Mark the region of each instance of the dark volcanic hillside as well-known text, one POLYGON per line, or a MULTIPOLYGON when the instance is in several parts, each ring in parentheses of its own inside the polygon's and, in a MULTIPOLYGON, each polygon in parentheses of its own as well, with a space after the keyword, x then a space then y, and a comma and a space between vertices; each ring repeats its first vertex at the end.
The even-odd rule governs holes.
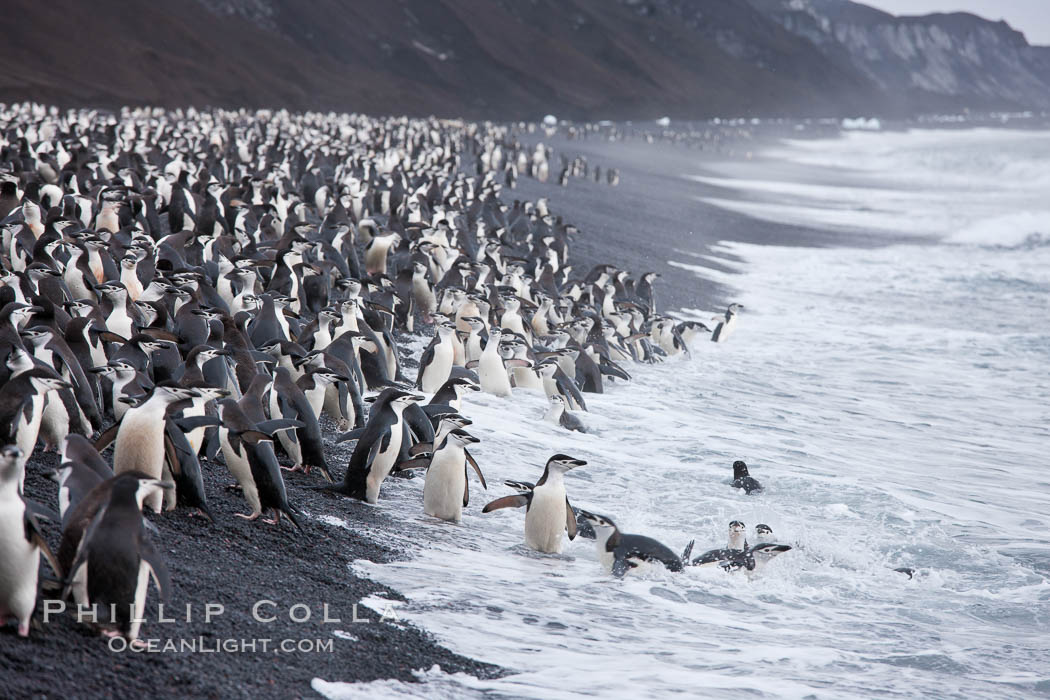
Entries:
MULTIPOLYGON (((966 23, 936 25, 952 40, 936 50, 938 89, 900 90, 900 64, 865 65, 852 44, 824 31, 816 14, 796 11, 784 0, 726 2, 722 0, 409 0, 207 0, 160 3, 144 1, 7 0, 9 29, 0 48, 0 101, 33 100, 60 104, 114 107, 123 104, 265 106, 506 119, 535 118, 549 112, 572 118, 686 118, 719 115, 815 115, 913 111, 932 108, 1044 105, 1050 92, 1048 61, 1010 30, 975 18, 966 23), (976 66, 954 56, 976 47, 987 60, 976 66)), ((864 33, 867 21, 885 25, 885 15, 874 12, 850 25, 852 33, 864 33)))

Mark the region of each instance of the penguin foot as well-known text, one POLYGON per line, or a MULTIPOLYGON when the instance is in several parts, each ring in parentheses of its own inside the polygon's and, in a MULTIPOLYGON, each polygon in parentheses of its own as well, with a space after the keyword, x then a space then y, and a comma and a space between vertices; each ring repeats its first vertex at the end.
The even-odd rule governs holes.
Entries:
POLYGON ((140 639, 135 638, 129 641, 128 645, 130 649, 140 651, 144 649, 148 646, 146 642, 140 639))
POLYGON ((24 622, 20 621, 18 625, 18 631, 17 629, 18 636, 24 638, 28 638, 29 634, 30 626, 28 621, 24 622))
POLYGON ((236 513, 235 516, 242 518, 249 521, 253 521, 259 518, 261 514, 257 512, 252 514, 246 514, 236 513))

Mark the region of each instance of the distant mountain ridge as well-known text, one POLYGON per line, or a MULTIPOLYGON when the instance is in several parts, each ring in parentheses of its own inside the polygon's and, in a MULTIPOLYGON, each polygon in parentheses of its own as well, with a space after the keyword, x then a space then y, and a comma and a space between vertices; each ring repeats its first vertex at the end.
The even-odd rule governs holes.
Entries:
POLYGON ((0 102, 30 99, 62 105, 113 107, 129 104, 266 107, 500 119, 535 119, 547 113, 575 119, 651 119, 657 117, 902 115, 957 109, 1041 109, 1050 106, 1050 48, 1032 47, 1010 26, 963 14, 899 18, 847 0, 358 0, 184 0, 180 2, 48 0, 6 0, 10 27, 0 48, 0 102))
POLYGON ((1050 107, 1050 48, 1030 46, 1022 33, 1013 29, 1005 22, 992 22, 968 13, 937 14, 899 17, 848 0, 749 0, 754 7, 762 11, 789 31, 812 42, 831 60, 848 59, 854 67, 878 85, 887 95, 902 95, 907 103, 951 106, 962 103, 975 107, 996 107, 1005 103, 1042 108, 1050 107))

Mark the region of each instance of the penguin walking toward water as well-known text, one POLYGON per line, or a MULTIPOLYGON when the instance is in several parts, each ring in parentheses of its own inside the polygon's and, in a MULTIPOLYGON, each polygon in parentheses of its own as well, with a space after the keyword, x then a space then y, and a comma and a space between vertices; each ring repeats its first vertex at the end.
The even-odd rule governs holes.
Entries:
POLYGON ((393 388, 387 388, 377 397, 370 411, 368 421, 354 449, 342 484, 323 488, 374 504, 378 501, 382 483, 390 473, 399 458, 404 431, 404 411, 410 404, 422 401, 424 397, 393 388))
MULTIPOLYGON (((481 388, 484 392, 500 396, 507 397, 511 395, 511 386, 508 373, 503 360, 499 352, 499 346, 502 335, 501 329, 493 328, 488 335, 488 340, 480 358, 476 363, 481 388)), ((468 363, 469 368, 474 363, 468 363)))
POLYGON ((593 528, 599 560, 605 569, 614 575, 621 578, 629 572, 643 569, 653 562, 660 562, 669 570, 674 572, 683 571, 683 560, 669 548, 652 538, 645 536, 622 533, 611 519, 581 509, 578 513, 579 517, 587 521, 593 528))
MULTIPOLYGON (((452 522, 460 522, 462 518, 462 510, 469 502, 469 483, 467 477, 468 462, 466 449, 468 445, 481 441, 460 428, 449 431, 433 454, 426 475, 423 494, 424 504, 424 512, 428 515, 452 522)), ((484 479, 476 463, 470 460, 477 471, 479 477, 484 485, 484 479)))
POLYGON ((567 497, 564 482, 564 475, 572 469, 586 465, 585 461, 573 458, 563 454, 556 454, 548 460, 541 478, 534 485, 527 482, 507 482, 514 488, 518 488, 520 493, 493 500, 482 509, 483 514, 507 507, 526 507, 525 540, 527 546, 537 551, 556 554, 561 553, 563 545, 563 533, 567 532, 570 540, 575 538, 578 531, 576 517, 567 497))
POLYGON ((728 338, 735 328, 737 311, 744 308, 741 304, 731 303, 728 307, 723 320, 718 323, 710 338, 714 342, 725 342, 728 338))
POLYGON ((420 362, 416 387, 421 390, 428 393, 437 393, 450 377, 452 371, 454 356, 454 346, 453 341, 456 331, 455 324, 447 322, 440 322, 436 328, 437 334, 434 340, 423 353, 420 362))
POLYGON ((141 472, 126 472, 116 476, 109 485, 109 496, 105 505, 100 508, 87 528, 67 577, 66 597, 72 591, 77 604, 97 606, 103 634, 110 637, 122 635, 135 646, 144 614, 149 582, 151 577, 158 589, 162 603, 169 598, 171 585, 167 567, 149 539, 141 510, 146 499, 152 498, 155 491, 169 489, 172 484, 154 479, 141 472))
POLYGON ((732 485, 735 488, 743 489, 746 494, 759 493, 763 491, 763 487, 757 480, 750 476, 746 463, 740 460, 733 462, 734 478, 732 485))
POLYGON ((285 484, 273 448, 273 433, 282 430, 292 430, 303 426, 301 422, 279 419, 254 423, 244 412, 237 403, 230 398, 219 402, 220 422, 219 432, 222 450, 228 468, 238 482, 252 510, 250 514, 236 514, 246 520, 254 520, 267 511, 274 511, 274 520, 262 520, 273 525, 279 524, 282 514, 286 516, 297 529, 302 529, 288 500, 285 484))
POLYGON ((28 637, 30 620, 36 604, 38 577, 41 552, 45 555, 57 576, 63 575, 41 532, 37 517, 40 507, 25 500, 21 492, 20 482, 24 453, 17 446, 9 445, 0 450, 0 627, 4 624, 9 616, 17 619, 19 636, 28 637))

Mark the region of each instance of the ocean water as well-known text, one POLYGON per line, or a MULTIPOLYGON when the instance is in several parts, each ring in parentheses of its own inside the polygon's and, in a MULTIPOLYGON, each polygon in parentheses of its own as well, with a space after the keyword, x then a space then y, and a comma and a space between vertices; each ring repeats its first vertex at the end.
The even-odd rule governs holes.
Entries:
MULTIPOLYGON (((504 666, 512 674, 492 681, 421 668, 418 683, 345 684, 337 678, 315 679, 314 688, 330 698, 421 697, 635 698, 652 697, 921 697, 994 698, 1050 695, 1050 223, 1050 133, 996 131, 854 133, 837 140, 785 142, 754 163, 683 174, 716 182, 734 193, 715 203, 755 216, 842 230, 844 236, 915 235, 915 242, 881 247, 803 248, 722 243, 706 255, 672 255, 698 273, 727 284, 745 308, 728 343, 697 342, 692 358, 632 369, 633 381, 587 397, 586 436, 542 423, 543 397, 519 394, 512 403, 485 395, 464 404, 481 444, 473 450, 489 481, 488 493, 473 481, 471 503, 460 526, 435 521, 422 514, 422 480, 387 482, 382 507, 411 525, 400 543, 414 553, 410 560, 384 564, 354 562, 354 570, 405 593, 397 613, 459 653, 504 666), (507 492, 503 478, 534 480, 555 450, 589 460, 565 478, 572 503, 611 516, 623 531, 649 535, 680 551, 694 537, 698 551, 724 544, 728 520, 771 524, 778 541, 795 545, 755 578, 702 569, 675 574, 659 569, 619 581, 601 571, 591 540, 576 539, 561 556, 539 556, 523 547, 523 512, 509 509, 482 516, 480 505, 507 492), (766 489, 748 497, 729 487, 733 460, 745 459, 766 489), (712 258, 740 273, 729 275, 705 266, 712 258), (915 568, 914 580, 892 570, 915 568)), ((718 310, 683 309, 680 316, 708 319, 718 310)))

